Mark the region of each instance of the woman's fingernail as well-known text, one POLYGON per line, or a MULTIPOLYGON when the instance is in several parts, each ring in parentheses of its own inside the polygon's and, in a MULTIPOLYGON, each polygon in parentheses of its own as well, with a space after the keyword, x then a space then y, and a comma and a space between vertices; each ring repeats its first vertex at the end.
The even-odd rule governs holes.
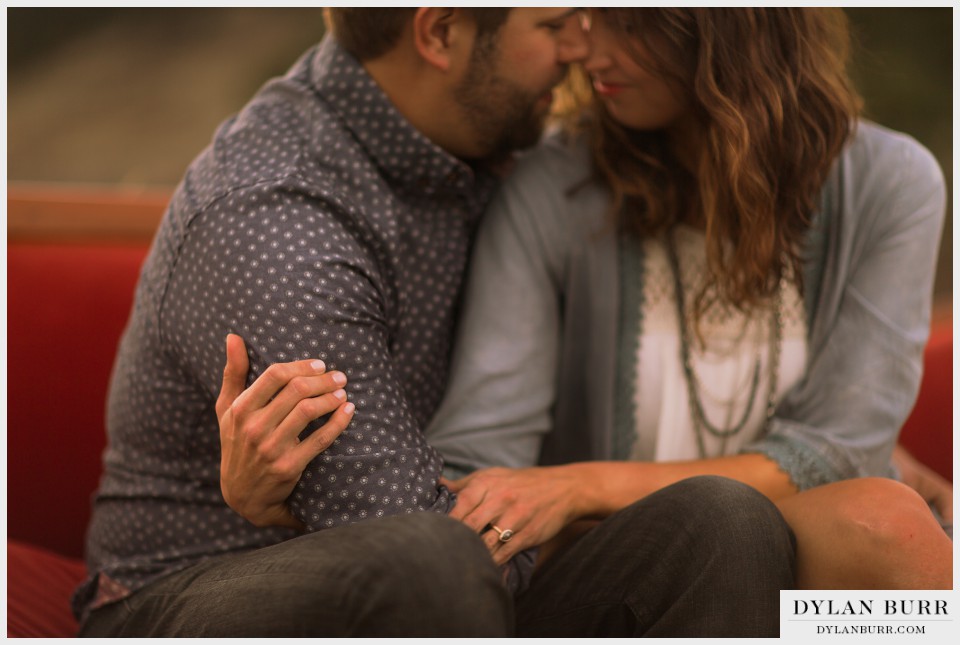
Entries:
POLYGON ((341 386, 347 384, 347 379, 345 375, 341 372, 334 372, 332 375, 332 379, 334 383, 341 386))
POLYGON ((311 368, 315 369, 316 371, 321 372, 325 370, 325 363, 321 360, 318 359, 311 362, 310 364, 311 368))
POLYGON ((339 389, 333 392, 333 396, 340 400, 346 400, 346 394, 345 390, 341 389, 339 389))
POLYGON ((343 408, 345 413, 349 415, 353 414, 353 413, 355 409, 355 405, 352 403, 347 403, 343 408))

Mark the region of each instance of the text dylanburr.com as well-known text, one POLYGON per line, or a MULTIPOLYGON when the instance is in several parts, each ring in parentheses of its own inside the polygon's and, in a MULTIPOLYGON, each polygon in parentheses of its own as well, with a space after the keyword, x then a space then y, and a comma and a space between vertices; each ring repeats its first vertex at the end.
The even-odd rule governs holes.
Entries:
POLYGON ((781 616, 781 639, 808 642, 811 637, 833 640, 855 637, 872 637, 881 641, 900 636, 915 639, 931 639, 930 642, 959 642, 960 626, 956 615, 960 607, 960 598, 956 591, 782 591, 780 596, 781 616))

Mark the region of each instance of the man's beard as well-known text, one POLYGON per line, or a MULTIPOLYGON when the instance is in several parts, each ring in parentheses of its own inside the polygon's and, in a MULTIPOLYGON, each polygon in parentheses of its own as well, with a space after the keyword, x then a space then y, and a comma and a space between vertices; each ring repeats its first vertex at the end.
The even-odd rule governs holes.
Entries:
POLYGON ((455 91, 455 99, 463 109, 467 125, 476 133, 486 150, 484 157, 493 160, 503 159, 513 151, 531 147, 539 141, 545 125, 549 110, 538 110, 537 105, 545 94, 550 91, 555 82, 542 89, 533 91, 527 90, 497 75, 494 70, 493 55, 478 48, 474 53, 463 81, 455 91))

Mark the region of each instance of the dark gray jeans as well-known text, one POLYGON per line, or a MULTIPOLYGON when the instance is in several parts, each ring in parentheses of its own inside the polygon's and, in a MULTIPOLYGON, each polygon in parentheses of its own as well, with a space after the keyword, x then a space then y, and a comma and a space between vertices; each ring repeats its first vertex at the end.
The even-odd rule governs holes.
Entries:
POLYGON ((536 574, 529 589, 516 600, 517 636, 779 637, 779 590, 795 587, 795 537, 777 508, 755 489, 729 479, 711 476, 693 477, 662 489, 606 519, 536 574))
POLYGON ((215 559, 157 581, 122 602, 94 611, 80 630, 82 636, 504 636, 778 636, 780 589, 794 586, 794 536, 775 507, 759 493, 739 483, 716 477, 697 477, 666 488, 609 517, 535 575, 530 588, 512 605, 480 540, 456 521, 430 514, 407 515, 318 532, 251 553, 215 559))
POLYGON ((158 580, 119 603, 94 610, 81 627, 80 636, 163 637, 197 636, 216 637, 281 637, 502 636, 513 632, 512 604, 499 573, 481 540, 462 524, 443 515, 427 512, 397 516, 317 532, 251 552, 212 559, 158 580))

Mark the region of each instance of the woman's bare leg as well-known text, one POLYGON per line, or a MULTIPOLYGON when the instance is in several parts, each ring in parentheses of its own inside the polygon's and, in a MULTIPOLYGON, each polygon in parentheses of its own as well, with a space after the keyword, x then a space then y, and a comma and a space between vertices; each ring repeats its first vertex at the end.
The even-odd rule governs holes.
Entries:
POLYGON ((921 497, 910 487, 890 479, 862 478, 821 486, 781 500, 776 504, 795 533, 797 540, 797 586, 803 589, 952 589, 952 543, 921 497))

